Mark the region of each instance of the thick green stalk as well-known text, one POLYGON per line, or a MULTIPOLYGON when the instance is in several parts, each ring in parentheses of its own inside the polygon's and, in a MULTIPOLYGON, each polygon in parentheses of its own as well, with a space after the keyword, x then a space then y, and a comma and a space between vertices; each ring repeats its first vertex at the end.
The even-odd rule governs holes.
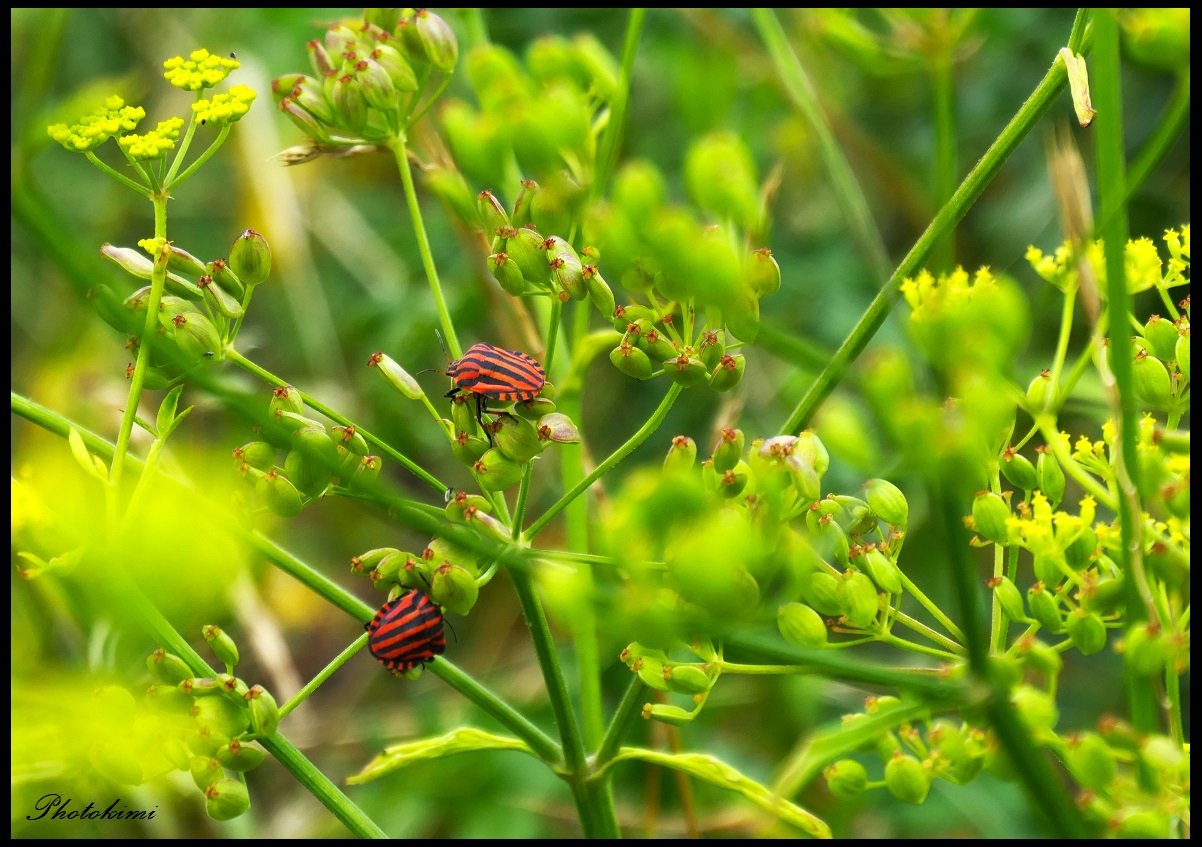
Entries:
POLYGON ((365 632, 346 648, 284 704, 279 707, 279 716, 282 720, 286 715, 300 705, 332 675, 367 644, 369 635, 365 632))
MULTIPOLYGON (((1045 76, 1009 123, 961 183, 952 198, 944 205, 877 295, 832 359, 817 378, 781 427, 782 434, 795 433, 807 425, 817 409, 838 384, 849 367, 868 345, 900 294, 899 283, 920 269, 934 246, 953 229, 979 197, 1011 154, 1032 129, 1068 83, 1064 61, 1057 56, 1045 76)), ((1075 27, 1084 25, 1079 17, 1075 27)))
POLYGON ((417 242, 423 265, 439 317, 440 323, 452 357, 458 360, 462 355, 462 350, 453 325, 444 297, 429 242, 424 225, 408 158, 405 139, 401 137, 396 139, 390 144, 400 172, 417 242))
POLYGON ((641 711, 643 698, 644 686, 638 675, 632 673, 630 682, 617 709, 612 717, 593 759, 594 771, 601 771, 610 760, 617 754, 623 738, 628 730, 631 723, 641 711))
POLYGON ((609 122, 598 158, 598 163, 590 195, 595 198, 600 195, 614 169, 628 111, 630 87, 634 63, 646 10, 642 8, 632 8, 628 17, 618 86, 610 106, 609 122))
MULTIPOLYGON (((934 54, 929 57, 929 71, 931 76, 935 141, 934 162, 934 207, 942 207, 951 197, 955 189, 958 172, 956 117, 956 97, 954 67, 955 44, 943 43, 948 36, 945 15, 945 25, 934 54)), ((950 272, 955 266, 955 239, 953 230, 933 248, 932 263, 937 272, 950 272)))

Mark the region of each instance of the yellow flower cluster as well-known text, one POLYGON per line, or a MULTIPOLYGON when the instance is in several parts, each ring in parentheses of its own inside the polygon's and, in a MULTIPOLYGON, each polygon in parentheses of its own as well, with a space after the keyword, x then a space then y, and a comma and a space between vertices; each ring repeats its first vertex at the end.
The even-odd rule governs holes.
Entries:
POLYGON ((77 123, 68 127, 66 124, 55 124, 48 127, 49 135, 68 150, 79 152, 91 151, 105 142, 109 137, 133 130, 145 115, 144 108, 125 105, 123 99, 115 95, 109 97, 92 113, 82 116, 77 123))
MULTIPOLYGON (((1131 240, 1125 245, 1124 264, 1129 292, 1136 293, 1158 286, 1166 289, 1188 283, 1188 278, 1184 276, 1189 267, 1190 247, 1190 227, 1187 223, 1179 230, 1167 230, 1164 237, 1170 256, 1167 271, 1153 241, 1145 237, 1131 240)), ((1066 241, 1050 255, 1033 246, 1028 247, 1025 258, 1040 277, 1062 290, 1074 290, 1079 281, 1076 258, 1066 241)), ((1084 258, 1091 266, 1100 283, 1105 281, 1104 247, 1101 240, 1088 242, 1084 247, 1084 258)))
POLYGON ((155 130, 140 135, 131 134, 120 137, 117 142, 133 159, 141 161, 157 159, 175 147, 183 122, 181 118, 173 117, 159 123, 155 130))
POLYGON ((241 66, 236 59, 217 56, 202 48, 192 52, 187 60, 179 56, 166 60, 163 64, 165 71, 164 76, 174 86, 187 91, 199 91, 213 87, 223 81, 231 71, 241 66))
POLYGON ((191 105, 195 116, 202 124, 223 126, 237 121, 246 114, 257 93, 245 85, 235 85, 226 93, 216 94, 209 100, 201 100, 191 105))
POLYGON ((941 276, 937 279, 924 269, 917 277, 904 279, 899 287, 912 310, 912 319, 917 321, 927 317, 929 313, 939 313, 957 304, 971 300, 974 294, 996 285, 996 280, 988 267, 979 268, 972 277, 960 266, 952 273, 941 276))

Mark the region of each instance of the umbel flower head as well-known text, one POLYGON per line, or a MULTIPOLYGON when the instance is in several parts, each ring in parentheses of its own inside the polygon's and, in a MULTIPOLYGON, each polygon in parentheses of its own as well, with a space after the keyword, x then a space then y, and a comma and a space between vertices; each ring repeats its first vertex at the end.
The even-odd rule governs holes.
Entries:
POLYGON ((98 147, 112 136, 133 130, 145 115, 145 110, 140 107, 127 106, 121 97, 114 95, 109 97, 94 111, 81 117, 78 123, 68 126, 62 123, 48 126, 48 134, 68 150, 75 152, 88 152, 98 147))
POLYGON ((174 148, 184 122, 181 118, 173 117, 159 123, 156 129, 143 134, 130 134, 119 137, 118 143, 132 158, 143 161, 157 159, 174 148))
POLYGON ((180 56, 166 60, 163 64, 165 71, 164 76, 173 85, 185 91, 201 91, 215 86, 224 80, 232 70, 239 68, 240 64, 236 59, 217 56, 202 48, 192 52, 187 60, 180 56))
POLYGON ((245 85, 234 85, 227 93, 214 94, 211 99, 198 101, 191 106, 198 121, 202 124, 224 126, 236 122, 247 113, 256 96, 256 92, 245 85))

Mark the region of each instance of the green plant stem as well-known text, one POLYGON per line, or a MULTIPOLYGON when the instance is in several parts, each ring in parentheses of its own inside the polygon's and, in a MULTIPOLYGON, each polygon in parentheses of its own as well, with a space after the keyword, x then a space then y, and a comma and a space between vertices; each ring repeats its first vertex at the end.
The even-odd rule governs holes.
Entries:
POLYGON ((966 640, 963 631, 932 601, 903 573, 901 577, 901 581, 905 591, 913 596, 925 610, 929 613, 962 645, 966 640))
MULTIPOLYGON (((316 411, 343 426, 354 426, 356 430, 365 440, 379 448, 386 455, 393 459, 428 484, 441 495, 447 488, 442 482, 386 443, 334 410, 304 392, 300 392, 304 402, 316 411)), ((231 348, 227 348, 225 356, 227 360, 258 377, 266 383, 279 387, 290 385, 286 381, 268 371, 231 348)))
POLYGON ((132 190, 150 200, 153 195, 151 189, 144 184, 133 181, 110 166, 97 157, 93 152, 87 151, 85 155, 88 160, 100 170, 132 190))
MULTIPOLYGON (((1099 230, 1105 245, 1108 298, 1110 354, 1108 360, 1111 379, 1103 366, 1103 384, 1107 388, 1117 428, 1118 459, 1115 466, 1121 541, 1119 564, 1128 577, 1124 582, 1128 626, 1148 619, 1152 600, 1142 558, 1142 498, 1138 483, 1137 428, 1138 413, 1134 389, 1134 351, 1129 332, 1125 331, 1130 313, 1130 300, 1124 263, 1124 253, 1129 233, 1125 199, 1127 193, 1120 88, 1119 35, 1115 9, 1098 9, 1093 14, 1097 46, 1095 55, 1093 93, 1097 110, 1097 180, 1101 210, 1099 230)), ((1156 731, 1156 697, 1151 687, 1142 684, 1132 668, 1126 667, 1126 685, 1132 724, 1141 732, 1156 731)))
POLYGON ((175 190, 193 174, 210 158, 220 149, 231 131, 232 125, 224 125, 218 136, 203 153, 176 178, 165 186, 167 192, 175 190))
POLYGON ((722 673, 750 675, 790 675, 820 673, 821 670, 808 665, 764 664, 758 664, 736 663, 719 660, 714 662, 719 668, 722 673))
POLYGON ((920 634, 951 652, 958 655, 964 655, 966 651, 963 646, 950 639, 902 612, 898 611, 895 618, 898 623, 920 634))
POLYGON ((860 185, 837 140, 819 101, 816 90, 801 64, 774 12, 765 8, 751 9, 752 19, 772 59, 777 72, 790 96, 801 112, 816 140, 819 153, 833 184, 834 194, 855 238, 864 254, 878 284, 890 278, 890 264, 887 252, 860 185))
POLYGON ((1059 391, 1059 382, 1062 369, 1067 356, 1067 352, 1073 321, 1077 291, 1075 287, 1071 290, 1065 291, 1057 346, 1051 370, 1051 385, 1055 391, 1059 391))
POLYGON ((533 462, 527 462, 520 483, 511 526, 511 536, 515 541, 519 540, 532 477, 533 462))
POLYGON ((897 648, 933 657, 945 662, 953 661, 958 655, 963 657, 963 650, 958 654, 903 639, 890 633, 882 633, 877 640, 897 648))
POLYGON ((526 539, 533 539, 562 509, 573 501, 594 482, 614 467, 657 429, 663 421, 682 389, 679 384, 673 384, 656 410, 644 425, 627 441, 547 510, 525 533, 526 539))
POLYGON ((1153 132, 1134 159, 1127 174, 1127 195, 1128 199, 1145 181, 1166 154, 1185 128, 1189 119, 1191 100, 1191 72, 1188 66, 1179 73, 1177 82, 1164 113, 1158 122, 1153 132))
MULTIPOLYGON (((1009 156, 1033 128, 1068 83, 1064 61, 1057 56, 1045 76, 1009 123, 962 182, 950 200, 941 209, 874 299, 831 360, 819 375, 779 430, 783 434, 795 433, 806 426, 819 406, 838 384, 851 364, 861 354, 884 321, 900 294, 899 282, 919 271, 934 245, 954 228, 996 175, 1009 156)), ((1083 25, 1080 16, 1073 29, 1083 25)))
POLYGON ((369 635, 365 632, 346 648, 287 702, 279 708, 279 716, 281 720, 289 713, 302 703, 329 677, 367 644, 369 635))
POLYGON ((594 771, 601 771, 619 750, 622 740, 636 716, 640 714, 642 706, 644 686, 637 674, 631 674, 631 680, 609 724, 593 758, 594 771))
MULTIPOLYGON (((928 70, 931 78, 934 134, 935 138, 934 165, 934 207, 942 207, 951 197, 955 189, 958 170, 956 116, 956 95, 954 69, 955 44, 947 44, 942 40, 947 38, 947 29, 945 25, 940 42, 929 60, 928 70)), ((953 230, 933 248, 932 262, 937 272, 950 272, 955 266, 955 235, 953 230)))
POLYGON ((632 8, 628 17, 618 84, 614 97, 610 104, 610 114, 609 121, 597 160, 598 164, 590 196, 595 199, 604 188, 614 169, 628 111, 632 73, 646 10, 642 8, 632 8))
POLYGON ((415 188, 404 137, 398 137, 391 142, 389 146, 393 153, 402 178, 403 185, 422 262, 435 303, 442 329, 452 356, 456 360, 462 357, 462 350, 447 308, 423 221, 415 188))

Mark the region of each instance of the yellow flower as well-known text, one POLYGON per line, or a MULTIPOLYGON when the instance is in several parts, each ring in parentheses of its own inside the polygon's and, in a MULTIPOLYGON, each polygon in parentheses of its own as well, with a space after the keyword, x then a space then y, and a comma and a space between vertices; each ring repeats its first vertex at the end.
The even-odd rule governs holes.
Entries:
POLYGON ((75 152, 86 152, 97 148, 112 136, 133 130, 145 115, 145 110, 140 107, 127 106, 119 96, 110 96, 98 107, 90 113, 80 117, 78 123, 68 126, 62 123, 48 126, 48 134, 65 148, 75 152))
POLYGON ((226 93, 214 94, 210 100, 200 100, 192 105, 194 115, 202 124, 224 126, 237 121, 248 112, 250 105, 256 97, 256 92, 244 85, 235 85, 226 93))
POLYGON ((231 71, 241 66, 236 59, 216 56, 202 48, 191 53, 188 60, 178 56, 167 60, 162 64, 165 69, 164 77, 173 85, 186 91, 199 91, 213 87, 223 81, 231 71))
POLYGON ((118 139, 118 144, 135 160, 151 160, 160 158, 167 152, 173 149, 183 123, 182 118, 174 117, 159 123, 155 130, 139 135, 125 135, 118 139))

